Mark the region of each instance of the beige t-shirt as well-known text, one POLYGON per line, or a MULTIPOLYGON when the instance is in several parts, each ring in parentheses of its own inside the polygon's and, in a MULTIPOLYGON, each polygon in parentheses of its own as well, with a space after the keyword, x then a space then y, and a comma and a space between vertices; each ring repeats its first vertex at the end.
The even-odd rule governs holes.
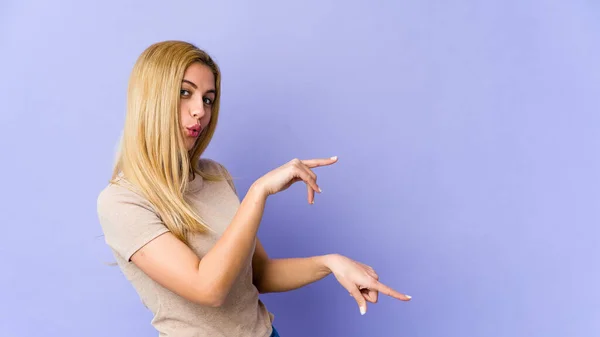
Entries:
MULTIPOLYGON (((120 268, 137 292, 142 302, 154 315, 151 323, 158 331, 160 336, 179 337, 228 336, 269 337, 272 331, 273 316, 259 299, 259 293, 252 281, 252 256, 248 258, 245 265, 223 305, 217 308, 199 305, 172 292, 155 282, 129 260, 133 254, 151 240, 168 231, 149 202, 140 195, 123 186, 111 184, 99 193, 97 202, 98 216, 107 244, 112 251, 120 268)), ((211 249, 230 223, 240 205, 240 201, 232 184, 226 180, 215 182, 202 180, 197 174, 186 194, 188 200, 208 224, 216 233, 198 234, 190 237, 190 245, 195 253, 201 258, 211 249)), ((202 169, 221 173, 219 163, 203 158, 200 162, 202 169)), ((126 186, 130 186, 124 179, 120 179, 126 186)))

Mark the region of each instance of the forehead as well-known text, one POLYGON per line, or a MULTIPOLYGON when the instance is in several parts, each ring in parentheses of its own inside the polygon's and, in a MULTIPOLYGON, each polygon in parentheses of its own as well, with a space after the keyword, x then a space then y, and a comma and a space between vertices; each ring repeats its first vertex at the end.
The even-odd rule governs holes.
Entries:
POLYGON ((203 64, 196 62, 189 66, 186 70, 184 74, 184 79, 192 82, 200 88, 207 90, 214 89, 215 81, 214 75, 209 67, 203 64))

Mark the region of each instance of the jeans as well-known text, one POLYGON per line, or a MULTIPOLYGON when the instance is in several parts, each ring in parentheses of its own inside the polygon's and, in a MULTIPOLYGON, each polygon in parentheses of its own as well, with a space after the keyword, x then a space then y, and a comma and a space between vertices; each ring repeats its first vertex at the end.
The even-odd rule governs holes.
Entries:
POLYGON ((273 325, 273 330, 271 336, 269 337, 280 337, 280 336, 274 326, 273 325))

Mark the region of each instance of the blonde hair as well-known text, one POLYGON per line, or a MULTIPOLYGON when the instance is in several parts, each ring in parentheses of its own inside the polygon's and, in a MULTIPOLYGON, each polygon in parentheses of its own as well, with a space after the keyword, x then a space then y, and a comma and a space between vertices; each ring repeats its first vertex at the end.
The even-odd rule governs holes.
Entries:
POLYGON ((134 185, 153 206, 166 226, 177 238, 187 243, 187 235, 191 232, 203 233, 210 229, 186 201, 184 196, 189 182, 196 174, 207 180, 215 180, 230 179, 227 171, 223 168, 220 175, 201 171, 198 164, 200 156, 207 147, 215 131, 219 112, 221 75, 218 66, 208 54, 190 43, 181 41, 163 41, 149 46, 138 58, 131 73, 128 86, 126 118, 117 153, 111 183, 117 183, 120 174, 130 183, 134 185), (196 61, 208 66, 214 74, 216 94, 212 107, 211 119, 190 151, 186 149, 180 125, 180 93, 183 76, 187 68, 196 61))

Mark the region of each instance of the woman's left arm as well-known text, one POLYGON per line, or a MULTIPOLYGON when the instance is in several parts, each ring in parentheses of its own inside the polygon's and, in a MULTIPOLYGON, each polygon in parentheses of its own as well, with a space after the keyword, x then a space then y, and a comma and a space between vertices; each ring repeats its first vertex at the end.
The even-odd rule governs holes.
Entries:
POLYGON ((379 292, 403 301, 408 301, 412 297, 400 293, 381 283, 377 274, 371 267, 338 254, 332 254, 301 258, 270 259, 257 237, 255 252, 253 256, 253 281, 260 293, 281 292, 294 290, 322 279, 332 272, 338 281, 356 300, 363 316, 366 312, 366 301, 377 303, 379 292))
POLYGON ((328 255, 299 258, 270 259, 264 248, 257 238, 255 252, 253 256, 253 282, 260 293, 284 292, 294 290, 315 282, 322 279, 332 272, 328 267, 328 261, 332 257, 328 255))

